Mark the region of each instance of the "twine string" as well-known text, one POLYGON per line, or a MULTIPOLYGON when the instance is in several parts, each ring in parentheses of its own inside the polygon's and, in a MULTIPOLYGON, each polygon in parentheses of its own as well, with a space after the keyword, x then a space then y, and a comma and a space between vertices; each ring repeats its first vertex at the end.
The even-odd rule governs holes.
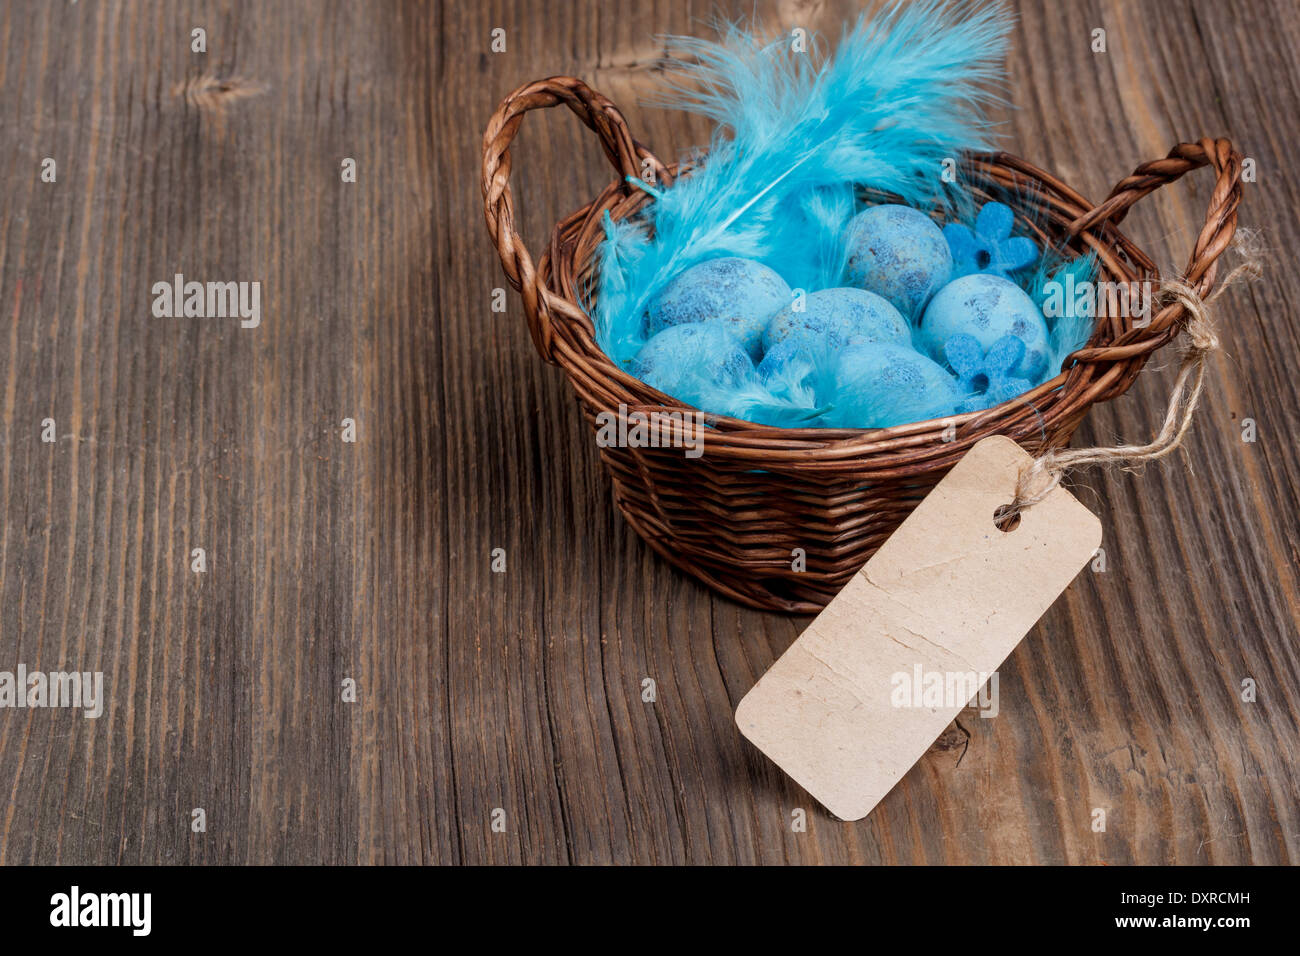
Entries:
POLYGON ((1247 253, 1247 258, 1233 269, 1209 296, 1203 298, 1184 278, 1172 278, 1162 281, 1156 297, 1162 307, 1176 301, 1186 310, 1188 317, 1183 330, 1186 340, 1178 373, 1173 386, 1162 425, 1153 440, 1148 444, 1070 449, 1049 449, 1023 470, 1018 477, 1014 498, 1001 518, 1005 524, 1024 511, 1043 500, 1058 486, 1066 470, 1088 465, 1133 465, 1161 459, 1179 447, 1191 425, 1203 388, 1207 359, 1219 346, 1209 308, 1225 291, 1242 278, 1257 278, 1262 270, 1257 254, 1247 253))

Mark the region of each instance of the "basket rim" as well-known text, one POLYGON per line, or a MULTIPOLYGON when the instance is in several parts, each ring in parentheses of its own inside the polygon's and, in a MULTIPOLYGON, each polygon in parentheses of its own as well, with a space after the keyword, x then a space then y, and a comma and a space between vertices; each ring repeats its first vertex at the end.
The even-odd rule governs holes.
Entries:
MULTIPOLYGON (((599 269, 596 253, 604 234, 600 223, 605 212, 617 221, 635 215, 654 200, 647 192, 614 180, 592 201, 559 221, 537 266, 537 280, 569 308, 554 309, 553 355, 585 402, 604 413, 700 414, 709 427, 708 454, 744 462, 760 461, 775 469, 840 471, 849 460, 857 472, 866 460, 887 459, 869 470, 873 478, 950 465, 983 436, 1002 433, 1032 448, 1047 439, 1053 419, 1081 417, 1092 404, 1112 398, 1126 390, 1151 354, 1181 330, 1181 305, 1166 305, 1139 330, 1131 317, 1100 317, 1087 345, 1067 358, 1068 367, 1025 394, 985 410, 875 429, 777 427, 711 413, 656 390, 619 367, 596 343, 595 329, 580 292, 599 269)), ((964 154, 960 165, 977 197, 998 189, 1036 198, 1037 218, 1027 217, 1024 204, 1011 203, 1018 222, 1052 245, 1064 243, 1097 257, 1099 274, 1114 282, 1160 281, 1154 262, 1109 220, 1071 232, 1068 228, 1095 205, 1053 176, 1006 152, 964 154)), ((689 174, 690 168, 675 164, 662 168, 670 178, 689 174)))

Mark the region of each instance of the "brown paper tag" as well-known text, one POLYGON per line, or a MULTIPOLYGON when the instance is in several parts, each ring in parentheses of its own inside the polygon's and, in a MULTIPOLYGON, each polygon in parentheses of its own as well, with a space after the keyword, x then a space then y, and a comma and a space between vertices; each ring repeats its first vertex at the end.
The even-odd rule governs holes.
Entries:
POLYGON ((864 818, 938 738, 988 676, 993 673, 1095 552, 1101 541, 1100 521, 1061 487, 1024 512, 1017 527, 1005 533, 994 524, 994 511, 1011 500, 1018 474, 1033 459, 1011 439, 994 435, 975 444, 742 700, 735 715, 741 732, 832 813, 845 820, 864 818))

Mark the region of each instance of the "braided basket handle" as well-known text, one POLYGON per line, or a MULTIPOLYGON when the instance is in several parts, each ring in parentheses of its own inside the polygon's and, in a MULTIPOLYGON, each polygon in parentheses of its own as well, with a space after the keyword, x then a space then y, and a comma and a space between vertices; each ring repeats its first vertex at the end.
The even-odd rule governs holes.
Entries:
POLYGON ((1227 139, 1207 139, 1194 143, 1179 143, 1163 158, 1144 163, 1114 187, 1105 201, 1070 224, 1068 231, 1073 235, 1106 221, 1117 226, 1136 202, 1165 184, 1173 182, 1188 172, 1207 165, 1213 167, 1216 177, 1205 220, 1182 278, 1202 297, 1207 296, 1213 286, 1217 260, 1230 244, 1236 231, 1238 207, 1242 198, 1242 157, 1227 139))
POLYGON ((608 160, 620 177, 641 177, 643 165, 647 160, 657 177, 667 172, 657 158, 634 139, 620 110, 613 102, 575 77, 555 76, 524 85, 507 96, 490 119, 484 135, 481 183, 487 226, 509 281, 521 294, 534 343, 545 360, 555 363, 552 351, 554 336, 553 312, 574 313, 574 305, 551 293, 537 278, 533 261, 516 229, 512 194, 508 184, 511 167, 510 146, 527 112, 563 104, 597 135, 608 160))

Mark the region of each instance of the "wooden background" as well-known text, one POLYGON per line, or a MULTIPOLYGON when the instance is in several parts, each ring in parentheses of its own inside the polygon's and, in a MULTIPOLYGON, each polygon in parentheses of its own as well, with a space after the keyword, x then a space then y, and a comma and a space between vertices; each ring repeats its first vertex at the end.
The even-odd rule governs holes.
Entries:
MULTIPOLYGON (((0 710, 0 863, 856 862, 1287 863, 1300 856, 1300 593, 1297 209, 1300 19, 1290 0, 1022 2, 1010 68, 1015 109, 1005 111, 1006 146, 1098 198, 1133 167, 1183 139, 1228 134, 1256 164, 1241 223, 1262 230, 1273 259, 1267 278, 1222 300, 1223 343, 1187 450, 1144 474, 1086 475, 1074 487, 1105 523, 1108 570, 1083 573, 1002 668, 1000 717, 960 719, 866 822, 833 820, 738 736, 732 708, 805 623, 719 600, 657 559, 619 520, 567 383, 534 355, 514 292, 505 315, 491 312, 492 290, 505 284, 484 229, 477 181, 481 130, 499 99, 522 82, 556 72, 580 75, 624 106, 638 135, 667 158, 707 138, 702 124, 636 105, 654 81, 655 33, 702 31, 707 2, 205 3, 24 0, 0 6, 0 668, 104 670, 106 713, 0 710), (191 279, 261 281, 263 323, 152 317, 150 285, 179 271, 191 279), (1092 28, 1108 30, 1108 53, 1089 51, 1092 28), (207 54, 190 52, 193 27, 207 29, 207 54), (358 182, 340 182, 342 158, 357 159, 358 182), (42 158, 57 160, 57 183, 39 181, 42 158), (507 573, 490 573, 491 549, 505 548, 507 573), (494 27, 506 29, 507 52, 488 52, 494 27), (190 572, 190 551, 205 548, 208 572, 190 572), (341 442, 341 419, 356 419, 358 442, 341 442), (1239 700, 1244 677, 1258 682, 1258 702, 1239 700), (57 443, 40 442, 44 418, 56 419, 57 443), (643 678, 657 681, 658 702, 641 702, 643 678), (793 809, 808 810, 807 832, 791 832, 793 809), (357 681, 358 702, 340 701, 343 679, 357 681), (1093 808, 1108 811, 1106 832, 1091 831, 1093 808), (1257 422, 1258 441, 1242 442, 1242 419, 1257 422), (195 807, 206 810, 207 832, 190 830, 195 807), (506 833, 489 828, 496 807, 505 809, 506 833)), ((593 140, 569 114, 530 117, 514 155, 524 234, 534 244, 610 177, 593 140)), ((1204 170, 1142 202, 1126 229, 1170 268, 1183 265, 1209 196, 1204 170)), ((1173 374, 1165 355, 1122 400, 1096 409, 1075 443, 1143 439, 1154 431, 1173 374)), ((852 3, 760 3, 769 24, 827 29, 852 3)))

